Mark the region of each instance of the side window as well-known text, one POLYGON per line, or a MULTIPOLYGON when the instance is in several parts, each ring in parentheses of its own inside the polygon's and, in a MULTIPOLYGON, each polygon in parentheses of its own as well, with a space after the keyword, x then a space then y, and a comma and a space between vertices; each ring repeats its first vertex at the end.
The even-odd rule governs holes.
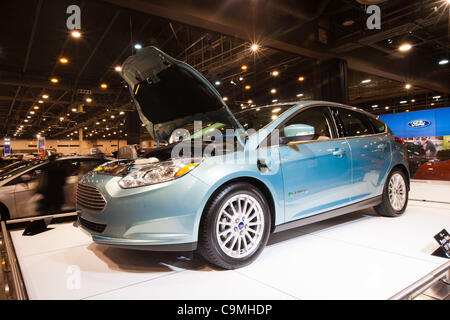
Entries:
POLYGON ((361 113, 346 109, 343 108, 339 108, 339 116, 341 120, 344 127, 345 134, 347 137, 358 136, 373 134, 374 132, 370 123, 368 119, 361 113))
POLYGON ((83 175, 97 167, 101 164, 105 162, 106 161, 94 159, 84 159, 80 162, 80 166, 79 171, 78 173, 83 175))
POLYGON ((305 128, 311 127, 311 133, 305 141, 312 140, 316 140, 320 141, 327 140, 331 139, 331 131, 330 124, 322 108, 313 108, 315 107, 300 112, 288 121, 284 126, 283 132, 279 132, 281 136, 285 136, 285 131, 290 129, 286 127, 290 127, 295 129, 297 124, 297 128, 301 128, 301 125, 305 125, 305 128))
POLYGON ((382 133, 386 131, 386 125, 381 121, 377 119, 373 118, 369 118, 369 119, 373 126, 375 130, 375 133, 382 133))

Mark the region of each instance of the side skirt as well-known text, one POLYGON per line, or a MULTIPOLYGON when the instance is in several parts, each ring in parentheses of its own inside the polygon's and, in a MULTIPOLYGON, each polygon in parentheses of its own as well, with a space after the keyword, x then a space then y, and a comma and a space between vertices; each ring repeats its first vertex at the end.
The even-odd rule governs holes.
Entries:
POLYGON ((311 216, 303 218, 279 225, 275 226, 273 233, 283 231, 294 228, 299 227, 318 222, 324 220, 343 215, 360 210, 372 207, 380 204, 382 200, 382 195, 376 197, 361 201, 350 205, 335 209, 311 216))

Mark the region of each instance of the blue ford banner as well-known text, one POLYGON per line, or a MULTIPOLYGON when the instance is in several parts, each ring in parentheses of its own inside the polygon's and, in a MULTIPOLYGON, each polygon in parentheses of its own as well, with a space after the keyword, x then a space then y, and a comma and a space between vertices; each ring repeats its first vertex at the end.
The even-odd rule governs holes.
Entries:
POLYGON ((450 108, 440 108, 442 109, 437 109, 395 114, 383 115, 380 117, 389 127, 397 137, 404 138, 422 137, 431 136, 441 136, 450 135, 450 108))

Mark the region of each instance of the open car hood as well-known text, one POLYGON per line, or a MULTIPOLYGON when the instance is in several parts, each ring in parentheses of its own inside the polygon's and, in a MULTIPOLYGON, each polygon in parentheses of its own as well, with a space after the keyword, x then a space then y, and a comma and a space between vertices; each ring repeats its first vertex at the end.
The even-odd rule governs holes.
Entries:
POLYGON ((215 88, 198 72, 188 65, 169 56, 155 47, 151 46, 142 49, 123 63, 121 75, 127 83, 141 120, 145 125, 150 134, 155 140, 168 142, 173 130, 192 124, 196 121, 202 121, 202 123, 221 123, 235 130, 237 138, 245 131, 232 114, 215 88))

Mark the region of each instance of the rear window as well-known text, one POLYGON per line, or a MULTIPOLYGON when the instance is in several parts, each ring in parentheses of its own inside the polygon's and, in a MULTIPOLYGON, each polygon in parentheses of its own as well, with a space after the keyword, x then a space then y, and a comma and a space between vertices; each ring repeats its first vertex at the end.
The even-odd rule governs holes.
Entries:
POLYGON ((374 132, 368 118, 364 115, 358 112, 342 108, 339 108, 339 116, 341 120, 344 127, 346 137, 369 135, 367 134, 373 134, 374 132))

